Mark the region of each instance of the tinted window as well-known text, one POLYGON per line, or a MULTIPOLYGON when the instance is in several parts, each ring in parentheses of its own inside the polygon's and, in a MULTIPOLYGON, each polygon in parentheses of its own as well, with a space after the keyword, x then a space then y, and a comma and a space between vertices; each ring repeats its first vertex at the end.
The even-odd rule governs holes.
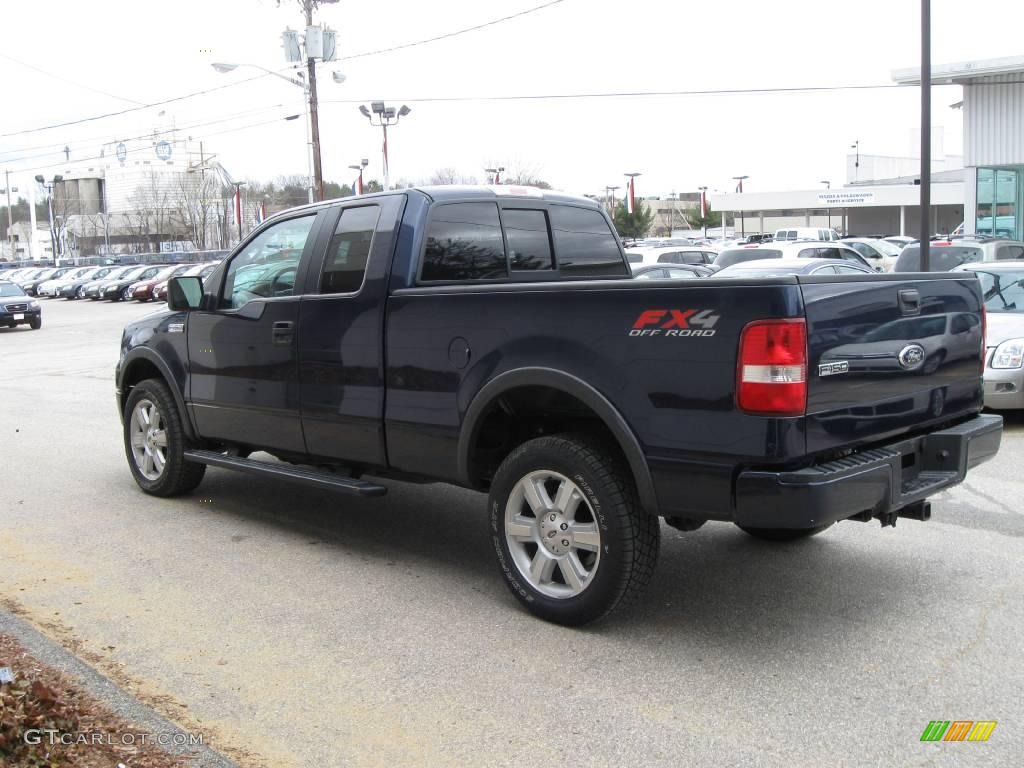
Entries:
POLYGON ((540 210, 518 210, 504 209, 502 215, 508 246, 510 265, 511 270, 538 270, 553 269, 553 264, 546 213, 540 210))
POLYGON ((996 258, 998 260, 1014 260, 1024 258, 1024 246, 1016 245, 1002 245, 997 249, 996 258))
POLYGON ((681 252, 673 252, 660 255, 658 259, 658 263, 691 264, 700 264, 704 263, 703 253, 697 251, 685 251, 681 252))
POLYGON ((558 264, 562 274, 575 277, 616 275, 623 276, 627 273, 616 239, 604 217, 598 211, 554 204, 550 209, 551 223, 558 264))
MULTIPOLYGON (((983 260, 983 253, 980 248, 969 246, 930 246, 929 251, 930 271, 947 271, 964 263, 979 262, 983 260)), ((907 272, 920 271, 920 243, 913 243, 907 245, 900 254, 894 267, 895 272, 907 272)))
POLYGON ((312 215, 280 222, 263 231, 232 259, 227 268, 221 306, 227 308, 238 308, 254 299, 294 295, 295 278, 298 264, 315 217, 312 215))
POLYGON ((723 268, 727 267, 733 264, 760 259, 773 258, 782 258, 782 252, 774 249, 756 248, 751 249, 747 248, 741 248, 737 249, 728 249, 720 253, 715 260, 715 264, 723 268))
POLYGON ((639 253, 632 252, 626 251, 627 261, 630 263, 641 263, 643 260, 643 255, 639 253))
POLYGON ((423 281, 495 279, 507 277, 507 266, 497 206, 493 203, 460 203, 436 206, 432 212, 421 276, 423 281))
POLYGON ((379 207, 375 205, 344 209, 330 243, 320 282, 320 292, 326 294, 356 292, 361 287, 379 214, 379 207))

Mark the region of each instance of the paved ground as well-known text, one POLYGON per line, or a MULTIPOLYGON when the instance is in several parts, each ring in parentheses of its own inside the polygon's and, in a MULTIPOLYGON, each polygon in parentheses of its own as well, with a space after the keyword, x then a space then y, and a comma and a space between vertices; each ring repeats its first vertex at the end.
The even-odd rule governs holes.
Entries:
POLYGON ((449 487, 392 484, 385 500, 357 500, 217 470, 188 498, 160 501, 138 493, 125 465, 111 384, 120 326, 147 307, 46 301, 43 331, 0 331, 0 597, 12 600, 35 625, 84 656, 105 673, 243 764, 277 766, 563 765, 616 766, 1019 765, 1024 749, 1024 598, 1024 418, 1010 423, 999 458, 974 472, 968 483, 936 499, 932 523, 901 522, 895 530, 845 522, 819 538, 783 548, 764 545, 721 523, 684 535, 666 527, 656 578, 639 607, 595 628, 576 632, 542 623, 521 612, 498 577, 489 547, 481 496, 449 487), (921 744, 920 733, 932 719, 999 720, 989 742, 921 744))

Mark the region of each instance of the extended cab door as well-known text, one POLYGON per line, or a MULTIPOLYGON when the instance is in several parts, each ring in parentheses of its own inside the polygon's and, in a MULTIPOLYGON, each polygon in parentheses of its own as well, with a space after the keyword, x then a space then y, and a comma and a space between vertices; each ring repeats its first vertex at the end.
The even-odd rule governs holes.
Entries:
POLYGON ((309 455, 378 467, 387 466, 383 426, 384 410, 384 311, 391 260, 406 199, 403 194, 370 199, 357 199, 331 210, 319 234, 318 256, 306 277, 306 293, 300 305, 299 332, 302 421, 309 455))
POLYGON ((187 326, 190 375, 190 405, 198 432, 203 438, 289 452, 305 453, 300 414, 296 327, 299 314, 300 290, 313 253, 318 213, 310 212, 279 221, 261 230, 230 257, 203 299, 202 308, 189 313, 187 326))

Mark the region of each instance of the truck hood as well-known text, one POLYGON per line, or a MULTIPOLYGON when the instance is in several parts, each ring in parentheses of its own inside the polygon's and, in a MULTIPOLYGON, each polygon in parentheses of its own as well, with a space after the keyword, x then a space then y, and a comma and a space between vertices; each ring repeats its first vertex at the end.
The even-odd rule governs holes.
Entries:
POLYGON ((1024 338, 1024 312, 992 312, 987 314, 986 347, 996 346, 1010 338, 1024 338))

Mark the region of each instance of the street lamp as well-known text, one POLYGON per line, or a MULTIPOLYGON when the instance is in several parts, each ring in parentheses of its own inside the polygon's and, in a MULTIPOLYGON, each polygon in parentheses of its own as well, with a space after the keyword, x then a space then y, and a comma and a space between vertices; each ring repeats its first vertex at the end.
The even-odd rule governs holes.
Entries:
POLYGON ((485 168, 485 173, 493 174, 492 175, 491 183, 495 185, 500 185, 500 174, 504 172, 505 168, 501 166, 494 168, 485 168))
POLYGON ((57 236, 54 228, 52 198, 53 189, 57 183, 63 181, 62 175, 55 175, 50 183, 47 183, 45 179, 42 175, 35 175, 35 181, 41 185, 47 190, 48 214, 49 226, 51 237, 51 247, 54 253, 54 265, 59 267, 58 256, 62 254, 61 244, 57 236))
POLYGON ((858 179, 859 159, 859 138, 854 143, 849 146, 856 150, 855 159, 855 168, 854 179, 855 183, 858 179))
POLYGON ((347 166, 351 169, 358 171, 358 178, 356 194, 361 196, 363 193, 363 170, 368 164, 368 159, 361 159, 360 164, 347 166))
MULTIPOLYGON (((749 178, 748 174, 740 176, 734 176, 733 179, 738 181, 736 191, 741 194, 743 193, 743 181, 749 178)), ((745 238, 745 218, 743 209, 741 207, 741 238, 745 238)))
POLYGON ((621 187, 617 186, 609 186, 611 185, 605 187, 606 193, 606 201, 609 205, 609 212, 614 218, 615 210, 615 191, 621 187), (610 203, 608 203, 609 197, 610 195, 610 203))
POLYGON ((11 255, 13 261, 14 251, 14 237, 12 229, 11 191, 18 192, 18 187, 11 188, 9 177, 10 171, 5 169, 5 182, 6 186, 4 192, 6 193, 7 201, 8 236, 11 255))
POLYGON ((385 190, 390 189, 390 180, 388 158, 387 128, 392 125, 397 125, 401 118, 409 114, 412 110, 404 104, 397 110, 393 107, 388 107, 382 102, 372 102, 369 109, 364 105, 359 106, 360 113, 370 121, 371 125, 382 127, 383 131, 383 143, 382 147, 384 186, 385 190))
MULTIPOLYGON (((708 215, 706 194, 708 189, 707 185, 697 187, 701 193, 700 200, 700 214, 703 225, 703 235, 706 240, 707 237, 707 223, 708 215)), ((723 232, 723 240, 724 238, 724 230, 723 232)))
MULTIPOLYGON (((303 89, 304 97, 304 110, 306 121, 308 180, 308 199, 309 203, 323 199, 323 184, 321 164, 317 103, 315 90, 311 88, 304 73, 298 72, 296 77, 290 77, 256 64, 242 63, 215 62, 210 65, 218 72, 223 74, 231 72, 241 66, 254 68, 276 77, 303 89)), ((336 71, 331 74, 335 83, 343 83, 346 78, 343 73, 336 71)))

